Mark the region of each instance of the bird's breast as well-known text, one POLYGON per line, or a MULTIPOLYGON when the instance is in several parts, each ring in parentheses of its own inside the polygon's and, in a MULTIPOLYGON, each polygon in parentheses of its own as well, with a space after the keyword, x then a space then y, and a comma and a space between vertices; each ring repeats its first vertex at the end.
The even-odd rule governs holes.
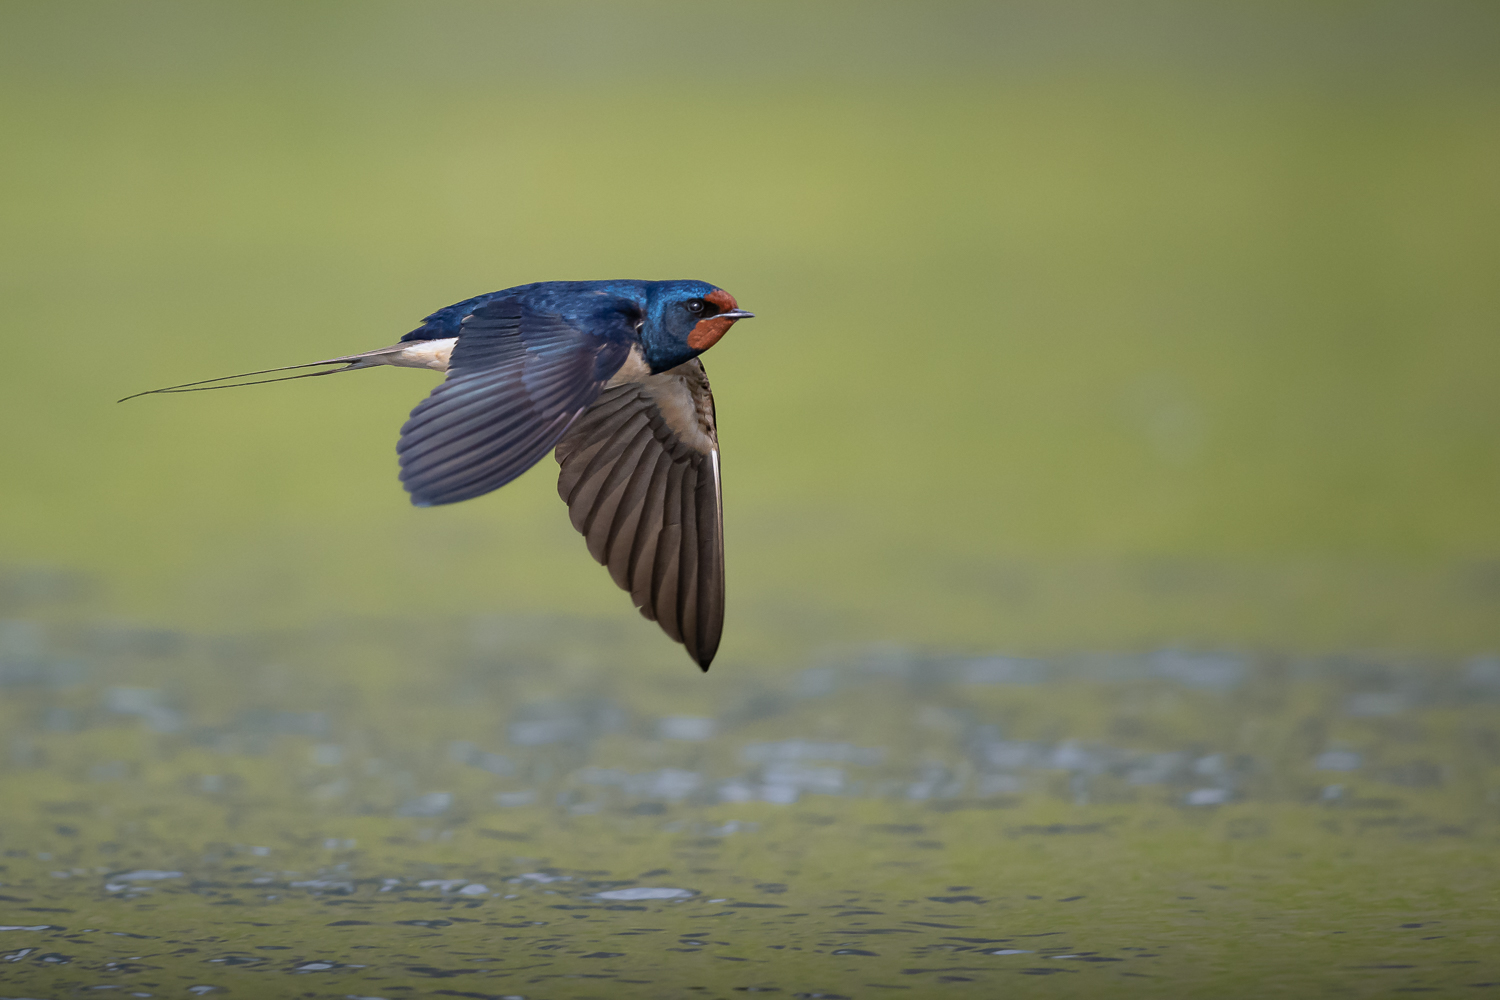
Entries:
POLYGON ((694 359, 660 374, 652 374, 639 345, 634 345, 625 363, 606 385, 606 389, 630 383, 639 384, 652 399, 662 416, 677 438, 703 454, 717 454, 716 432, 712 414, 712 401, 700 363, 694 359))
POLYGON ((606 384, 606 388, 611 388, 627 383, 644 382, 652 375, 650 366, 644 358, 641 344, 633 344, 624 364, 606 384))

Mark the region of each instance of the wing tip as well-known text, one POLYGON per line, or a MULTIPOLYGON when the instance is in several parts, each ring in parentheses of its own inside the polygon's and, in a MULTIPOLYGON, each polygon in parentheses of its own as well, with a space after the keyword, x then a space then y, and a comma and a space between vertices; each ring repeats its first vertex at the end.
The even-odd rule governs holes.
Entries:
POLYGON ((712 648, 695 650, 686 647, 688 654, 704 673, 708 672, 717 652, 717 642, 712 648))

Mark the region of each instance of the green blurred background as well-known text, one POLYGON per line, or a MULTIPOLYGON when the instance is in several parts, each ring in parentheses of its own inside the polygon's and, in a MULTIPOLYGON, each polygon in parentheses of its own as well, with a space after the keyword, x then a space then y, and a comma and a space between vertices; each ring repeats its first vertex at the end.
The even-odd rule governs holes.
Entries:
POLYGON ((396 428, 436 379, 405 371, 115 404, 142 389, 383 346, 450 301, 521 282, 562 278, 697 277, 725 286, 757 314, 707 356, 721 414, 731 609, 722 660, 771 664, 835 642, 889 640, 936 647, 1035 650, 1187 644, 1475 652, 1500 644, 1500 279, 1500 8, 1488 3, 579 4, 575 3, 5 3, 0 9, 0 281, 6 353, 0 372, 0 564, 83 573, 95 612, 192 629, 241 629, 379 616, 418 618, 561 610, 626 622, 635 615, 568 526, 551 461, 497 494, 451 508, 413 510, 395 479, 396 428))

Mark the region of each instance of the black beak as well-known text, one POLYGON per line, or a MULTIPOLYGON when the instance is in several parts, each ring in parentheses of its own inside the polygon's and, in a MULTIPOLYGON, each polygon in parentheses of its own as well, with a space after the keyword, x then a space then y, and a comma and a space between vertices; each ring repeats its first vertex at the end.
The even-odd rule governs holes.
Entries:
POLYGON ((728 318, 734 320, 753 318, 755 314, 741 309, 735 309, 717 314, 714 318, 728 318))

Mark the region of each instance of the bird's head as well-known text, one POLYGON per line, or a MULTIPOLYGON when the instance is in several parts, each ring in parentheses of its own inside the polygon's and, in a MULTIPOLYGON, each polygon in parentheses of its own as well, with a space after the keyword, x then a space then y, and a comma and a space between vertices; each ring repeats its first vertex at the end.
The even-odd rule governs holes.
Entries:
POLYGON ((650 290, 641 329, 641 337, 646 359, 653 371, 657 373, 676 367, 713 346, 737 320, 754 317, 752 313, 739 309, 734 297, 716 286, 700 281, 668 281, 656 283, 650 290))

